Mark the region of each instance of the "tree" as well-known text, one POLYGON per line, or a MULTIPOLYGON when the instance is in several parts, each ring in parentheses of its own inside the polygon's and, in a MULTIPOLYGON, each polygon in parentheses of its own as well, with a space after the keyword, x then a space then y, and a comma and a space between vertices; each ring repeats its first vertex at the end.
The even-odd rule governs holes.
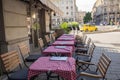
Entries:
POLYGON ((91 13, 89 12, 87 12, 84 18, 84 23, 87 23, 91 21, 92 20, 91 13))

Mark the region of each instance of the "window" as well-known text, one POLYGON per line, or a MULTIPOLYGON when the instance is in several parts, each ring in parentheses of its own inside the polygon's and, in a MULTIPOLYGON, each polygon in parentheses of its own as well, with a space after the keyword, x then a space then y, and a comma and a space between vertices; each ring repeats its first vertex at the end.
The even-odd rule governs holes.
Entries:
POLYGON ((73 6, 71 6, 71 9, 73 9, 73 6))
POLYGON ((68 9, 68 6, 66 6, 66 9, 68 9))
POLYGON ((70 13, 66 12, 67 15, 70 13))
POLYGON ((73 15, 73 12, 71 12, 71 15, 73 15))
POLYGON ((104 8, 104 12, 106 13, 106 8, 104 8))

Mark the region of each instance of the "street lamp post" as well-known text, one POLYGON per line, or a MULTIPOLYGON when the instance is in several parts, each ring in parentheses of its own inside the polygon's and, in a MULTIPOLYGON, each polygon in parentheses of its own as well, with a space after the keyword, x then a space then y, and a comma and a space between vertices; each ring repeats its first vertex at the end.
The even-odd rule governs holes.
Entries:
POLYGON ((105 8, 104 4, 104 0, 102 1, 103 3, 103 25, 104 23, 104 8, 105 8))

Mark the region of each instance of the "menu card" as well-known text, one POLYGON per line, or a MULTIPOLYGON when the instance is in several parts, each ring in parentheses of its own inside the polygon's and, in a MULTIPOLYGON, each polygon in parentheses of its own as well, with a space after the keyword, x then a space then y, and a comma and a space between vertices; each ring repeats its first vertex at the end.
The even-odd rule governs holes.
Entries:
POLYGON ((66 48, 66 46, 55 46, 55 48, 66 48))
POLYGON ((49 60, 59 60, 66 61, 68 57, 59 57, 53 56, 49 58, 51 59, 49 60))

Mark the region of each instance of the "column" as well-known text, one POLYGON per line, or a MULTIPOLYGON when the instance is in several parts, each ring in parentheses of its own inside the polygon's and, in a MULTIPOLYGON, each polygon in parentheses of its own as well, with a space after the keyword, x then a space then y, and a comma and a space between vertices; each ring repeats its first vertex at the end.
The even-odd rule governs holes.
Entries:
POLYGON ((0 0, 0 54, 3 53, 7 52, 7 45, 5 37, 5 30, 3 16, 3 7, 2 0, 0 0))

